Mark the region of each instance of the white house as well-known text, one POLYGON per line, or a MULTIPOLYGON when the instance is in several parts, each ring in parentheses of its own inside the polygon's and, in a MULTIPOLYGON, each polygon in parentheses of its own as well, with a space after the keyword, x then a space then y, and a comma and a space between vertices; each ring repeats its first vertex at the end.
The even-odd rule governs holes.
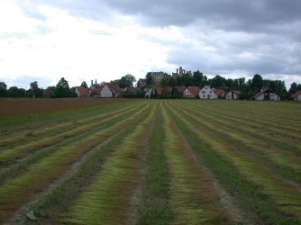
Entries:
POLYGON ((146 88, 144 89, 145 97, 146 98, 151 98, 152 96, 153 91, 152 88, 146 88))
POLYGON ((301 91, 298 91, 292 95, 293 99, 296 101, 301 101, 301 91))
POLYGON ((219 96, 215 93, 214 89, 210 88, 210 86, 204 86, 199 92, 199 98, 202 99, 217 99, 218 97, 219 96))
POLYGON ((267 88, 268 89, 263 89, 255 95, 255 100, 260 101, 267 100, 276 101, 280 101, 280 97, 274 92, 271 89, 267 88))
POLYGON ((101 88, 100 93, 100 97, 108 98, 112 98, 113 96, 113 94, 111 90, 107 84, 104 84, 101 88))
POLYGON ((239 99, 240 93, 239 91, 231 90, 233 91, 229 91, 226 95, 226 99, 229 100, 235 100, 239 99))

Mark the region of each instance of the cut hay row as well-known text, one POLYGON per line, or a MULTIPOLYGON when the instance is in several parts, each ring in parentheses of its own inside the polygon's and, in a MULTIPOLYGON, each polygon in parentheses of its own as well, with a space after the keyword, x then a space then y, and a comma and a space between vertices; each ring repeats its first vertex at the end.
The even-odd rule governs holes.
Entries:
POLYGON ((166 137, 164 130, 163 123, 162 111, 161 106, 157 112, 156 110, 156 116, 155 121, 153 125, 153 129, 149 133, 149 138, 146 157, 145 156, 144 165, 143 178, 141 194, 141 198, 139 202, 138 209, 138 218, 137 225, 150 225, 155 224, 162 225, 166 225, 170 224, 172 216, 171 211, 169 204, 170 175, 168 168, 166 155, 164 149, 164 141, 166 137))
POLYGON ((185 224, 195 225, 208 224, 206 225, 215 224, 230 224, 230 220, 225 210, 220 204, 218 195, 208 175, 202 167, 198 163, 190 151, 190 146, 182 135, 180 131, 175 125, 170 116, 169 117, 164 109, 164 125, 166 138, 164 147, 166 152, 168 164, 171 176, 170 194, 171 194, 170 206, 173 212, 173 220, 172 224, 187 225, 185 224))
POLYGON ((133 131, 107 160, 104 165, 102 170, 97 176, 95 183, 87 187, 87 191, 83 193, 70 210, 69 216, 65 219, 65 223, 70 224, 87 224, 91 225, 98 224, 104 224, 108 225, 115 224, 132 224, 136 217, 135 212, 133 209, 132 200, 135 190, 139 184, 139 178, 141 174, 139 166, 139 162, 146 148, 146 138, 148 138, 148 131, 154 117, 154 110, 152 110, 141 124, 133 131))
MULTIPOLYGON (((277 103, 270 103, 268 113, 262 110, 265 105, 254 102, 240 103, 242 102, 234 102, 224 103, 219 101, 214 104, 210 104, 206 105, 199 104, 203 110, 209 110, 210 113, 212 113, 223 116, 228 116, 237 119, 243 120, 251 125, 255 125, 259 126, 273 130, 278 130, 279 132, 282 130, 286 130, 292 133, 301 133, 301 128, 297 125, 301 123, 300 122, 298 116, 298 106, 297 106, 291 110, 296 113, 292 116, 287 115, 290 111, 282 108, 285 104, 278 107, 277 103), (290 118, 294 118, 291 123, 289 122, 290 118), (280 119, 277 115, 283 115, 280 119)), ((269 105, 268 103, 265 104, 269 105)))
POLYGON ((294 126, 296 122, 300 123, 301 121, 297 114, 300 109, 300 104, 281 102, 283 103, 271 102, 261 102, 239 101, 229 101, 225 102, 221 101, 211 102, 208 104, 200 104, 213 111, 222 112, 226 114, 233 114, 245 116, 249 118, 253 118, 258 119, 266 117, 266 122, 271 122, 275 119, 282 125, 286 126, 289 125, 293 125, 293 127, 298 128, 297 126, 294 126))
POLYGON ((188 127, 189 137, 196 136, 197 145, 207 145, 209 149, 211 149, 210 153, 206 152, 206 148, 202 154, 207 157, 207 162, 217 175, 224 173, 220 169, 216 169, 226 163, 227 167, 223 168, 227 173, 228 171, 227 179, 219 177, 219 179, 224 181, 230 192, 234 193, 238 191, 237 198, 246 202, 240 204, 256 212, 257 219, 274 224, 276 220, 280 224, 287 222, 294 224, 299 224, 296 222, 300 221, 301 212, 300 205, 301 200, 300 189, 286 182, 285 182, 276 175, 267 170, 264 165, 260 165, 258 162, 250 160, 241 150, 236 148, 234 143, 226 143, 217 136, 212 135, 215 131, 211 132, 205 128, 198 122, 190 120, 183 115, 176 113, 174 109, 174 113, 184 126, 188 127), (215 158, 221 159, 214 165, 209 162, 215 158), (237 177, 233 177, 235 173, 237 177), (238 192, 242 190, 242 194, 238 192))
MULTIPOLYGON (((261 133, 270 138, 276 140, 281 139, 285 141, 289 138, 293 142, 300 145, 301 143, 299 136, 300 136, 301 131, 291 130, 291 126, 286 126, 286 128, 277 126, 276 128, 274 124, 278 124, 280 122, 276 119, 272 119, 266 116, 258 116, 256 112, 251 115, 245 116, 245 114, 238 111, 236 111, 234 115, 232 111, 228 115, 226 111, 230 109, 223 111, 219 111, 213 108, 208 107, 204 107, 199 104, 189 104, 185 107, 189 108, 193 105, 198 107, 199 111, 216 117, 228 122, 239 123, 241 127, 248 127, 248 129, 252 129, 255 133, 261 133), (260 117, 254 122, 254 117, 260 117)), ((233 106, 230 102, 228 108, 233 106)), ((296 121, 294 125, 298 124, 296 121)), ((260 111, 260 109, 257 110, 260 111)))
POLYGON ((71 120, 60 122, 62 123, 48 124, 46 123, 44 127, 40 127, 37 129, 27 129, 26 132, 22 132, 19 134, 13 134, 9 136, 3 137, 0 139, 1 152, 5 150, 5 148, 9 148, 16 147, 17 144, 24 144, 29 143, 34 141, 38 141, 42 138, 44 138, 55 135, 59 133, 67 132, 68 130, 76 128, 83 125, 92 124, 93 122, 97 122, 111 115, 112 114, 116 114, 125 112, 129 109, 134 107, 135 105, 127 106, 120 108, 115 109, 115 107, 106 111, 101 111, 95 115, 91 115, 83 118, 79 118, 69 121, 71 120))
POLYGON ((12 223, 17 220, 21 224, 30 224, 32 223, 36 225, 53 224, 61 224, 61 222, 66 215, 70 208, 78 198, 86 189, 90 185, 94 182, 96 176, 102 168, 108 157, 110 157, 114 151, 118 150, 118 148, 137 126, 146 116, 149 112, 147 111, 140 115, 123 129, 100 146, 98 146, 83 157, 72 166, 70 173, 66 173, 55 182, 54 188, 53 185, 38 196, 36 200, 27 204, 11 219, 12 223), (27 215, 30 214, 37 218, 34 222, 27 215))
POLYGON ((45 148, 51 146, 56 145, 71 138, 73 138, 79 135, 82 135, 88 132, 93 132, 94 129, 98 129, 102 126, 111 122, 115 120, 115 121, 123 118, 133 113, 139 107, 135 107, 130 109, 125 112, 124 111, 120 112, 114 112, 107 114, 95 121, 94 120, 88 123, 78 126, 74 129, 59 133, 59 134, 39 139, 39 140, 25 144, 19 145, 13 148, 3 149, 0 153, 0 165, 1 167, 10 165, 32 153, 35 151, 41 150, 41 148, 45 148))
MULTIPOLYGON (((63 148, 64 146, 72 144, 77 143, 82 140, 83 140, 91 135, 96 132, 111 126, 121 121, 121 120, 125 120, 135 111, 129 110, 129 111, 119 116, 107 121, 106 122, 91 130, 84 132, 73 137, 67 138, 61 142, 54 144, 48 147, 39 149, 33 152, 20 160, 12 161, 14 160, 4 162, 6 167, 1 168, 0 173, 0 184, 4 183, 8 179, 9 179, 13 176, 18 176, 27 171, 27 168, 31 165, 48 156, 63 148)), ((139 108, 135 108, 136 110, 139 108)))
POLYGON ((117 132, 121 130, 129 124, 145 111, 147 108, 146 106, 133 113, 126 121, 121 121, 111 126, 92 134, 85 139, 74 142, 62 147, 49 156, 35 163, 28 168, 24 174, 9 180, 0 187, 0 222, 6 219, 10 215, 14 213, 17 209, 32 198, 37 193, 42 191, 52 182, 62 176, 67 169, 95 146, 99 145, 109 138, 117 132))
POLYGON ((301 184, 301 178, 299 175, 301 172, 301 159, 295 152, 290 149, 287 151, 283 151, 280 147, 276 146, 266 140, 266 138, 264 142, 264 137, 260 138, 255 138, 249 135, 243 130, 239 128, 235 129, 239 125, 232 124, 228 124, 223 121, 221 121, 217 118, 213 118, 199 111, 185 108, 178 106, 176 108, 182 108, 182 112, 187 116, 195 120, 200 122, 211 129, 215 131, 226 135, 226 137, 229 141, 236 144, 242 151, 246 151, 255 158, 259 160, 268 165, 284 177, 289 178, 301 184))

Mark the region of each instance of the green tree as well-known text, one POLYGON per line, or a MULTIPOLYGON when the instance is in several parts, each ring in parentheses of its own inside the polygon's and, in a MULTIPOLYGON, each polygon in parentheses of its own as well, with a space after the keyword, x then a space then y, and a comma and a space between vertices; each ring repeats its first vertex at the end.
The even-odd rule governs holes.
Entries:
POLYGON ((263 79, 261 75, 257 74, 256 73, 253 77, 251 85, 252 89, 256 92, 260 91, 263 87, 263 79))
POLYGON ((27 95, 34 98, 38 97, 42 97, 43 95, 43 90, 39 88, 38 83, 39 82, 35 81, 31 83, 30 84, 30 88, 27 93, 27 95))
POLYGON ((86 88, 88 88, 88 86, 86 82, 87 81, 83 81, 80 86, 86 88))
POLYGON ((69 87, 68 81, 63 77, 62 77, 59 81, 56 86, 55 93, 55 97, 60 98, 69 97, 73 97, 73 95, 69 87))
POLYGON ((26 96, 26 92, 25 89, 21 88, 19 89, 18 87, 14 86, 13 86, 9 88, 8 91, 8 96, 11 97, 24 97, 26 96))
POLYGON ((0 97, 6 97, 7 95, 7 86, 4 82, 0 82, 0 97))

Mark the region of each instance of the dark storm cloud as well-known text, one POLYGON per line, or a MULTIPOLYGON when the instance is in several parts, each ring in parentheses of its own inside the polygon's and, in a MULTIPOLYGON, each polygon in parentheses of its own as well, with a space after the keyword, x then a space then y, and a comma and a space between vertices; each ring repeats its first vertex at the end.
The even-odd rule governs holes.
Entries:
POLYGON ((168 63, 185 66, 210 72, 223 72, 228 73, 238 70, 256 73, 301 74, 301 4, 300 0, 150 0, 79 0, 75 1, 65 0, 57 1, 34 0, 34 1, 52 4, 67 9, 72 13, 77 15, 101 20, 112 12, 119 12, 120 14, 134 16, 145 26, 160 27, 174 26, 179 28, 187 37, 204 44, 200 46, 196 46, 190 43, 174 43, 174 39, 169 42, 166 38, 160 40, 160 36, 156 38, 146 37, 146 40, 153 41, 172 48, 167 58, 168 63), (215 48, 215 52, 208 52, 203 49, 207 47, 215 48))
POLYGON ((150 22, 159 25, 178 25, 180 26, 189 24, 201 20, 217 26, 232 29, 254 30, 263 28, 275 24, 280 24, 290 23, 300 20, 301 5, 299 0, 243 0, 184 0, 154 0, 150 1, 132 0, 108 0, 106 3, 126 14, 134 14, 142 16, 150 22))

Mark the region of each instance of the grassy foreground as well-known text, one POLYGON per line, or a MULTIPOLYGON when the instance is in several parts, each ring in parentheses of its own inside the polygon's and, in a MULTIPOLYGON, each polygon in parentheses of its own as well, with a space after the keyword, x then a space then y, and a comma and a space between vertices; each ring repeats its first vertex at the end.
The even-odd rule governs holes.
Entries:
POLYGON ((31 120, 9 117, 9 123, 1 118, 0 137, 0 224, 16 224, 115 225, 126 224, 151 225, 220 225, 258 224, 293 225, 301 225, 301 105, 291 103, 180 100, 152 100, 148 101, 131 101, 97 106, 75 110, 72 114, 69 110, 40 115, 31 120))

